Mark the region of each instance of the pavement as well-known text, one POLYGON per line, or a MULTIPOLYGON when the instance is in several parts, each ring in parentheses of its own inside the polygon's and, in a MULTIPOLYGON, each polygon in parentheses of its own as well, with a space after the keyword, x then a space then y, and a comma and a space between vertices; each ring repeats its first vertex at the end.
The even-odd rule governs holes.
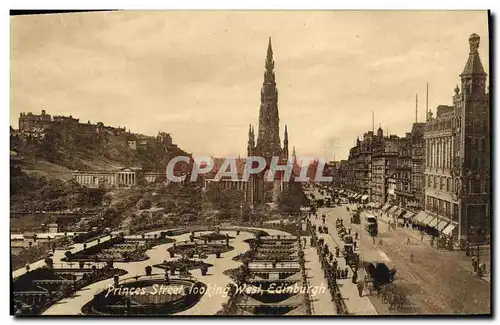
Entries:
POLYGON ((335 315, 337 314, 335 305, 328 289, 328 281, 324 276, 324 272, 319 261, 319 256, 315 247, 309 246, 310 237, 302 237, 307 239, 307 246, 304 250, 305 266, 308 280, 308 286, 312 288, 326 288, 324 292, 319 291, 316 295, 311 297, 311 307, 312 315, 325 316, 335 315))
MULTIPOLYGON (((337 279, 337 283, 342 297, 347 308, 348 314, 359 315, 376 315, 378 314, 375 308, 366 294, 360 297, 358 291, 356 284, 352 282, 352 273, 351 268, 347 266, 345 259, 341 253, 341 257, 337 258, 338 266, 341 270, 347 268, 349 271, 347 279, 337 279)), ((330 252, 334 253, 336 245, 342 250, 344 244, 338 236, 334 225, 330 221, 337 219, 332 212, 319 209, 317 218, 311 217, 310 219, 312 224, 318 226, 323 225, 321 216, 324 212, 328 213, 327 217, 329 222, 327 222, 329 233, 327 234, 317 234, 319 238, 323 238, 326 244, 328 244, 330 252)), ((358 272, 358 277, 362 280, 363 274, 358 272)), ((354 231, 352 233, 354 236, 354 231)))

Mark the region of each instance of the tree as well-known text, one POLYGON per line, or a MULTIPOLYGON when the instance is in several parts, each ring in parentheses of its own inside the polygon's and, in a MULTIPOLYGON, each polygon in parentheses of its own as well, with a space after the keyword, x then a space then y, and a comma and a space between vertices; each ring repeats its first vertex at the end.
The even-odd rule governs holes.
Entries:
POLYGON ((152 272, 152 267, 148 265, 148 266, 145 267, 145 273, 147 276, 151 276, 152 272))
POLYGON ((68 262, 70 260, 72 256, 72 252, 70 251, 66 251, 64 254, 68 262))
POLYGON ((148 199, 144 199, 146 200, 142 200, 138 205, 138 208, 142 210, 146 209, 150 209, 152 206, 152 202, 148 199))
POLYGON ((52 269, 53 269, 53 259, 49 257, 48 256, 45 260, 45 261, 47 268, 52 269))
POLYGON ((295 214, 300 213, 300 209, 305 202, 305 197, 301 187, 300 183, 295 183, 293 182, 288 184, 288 185, 280 194, 278 200, 278 204, 280 212, 290 214, 295 214))
POLYGON ((191 274, 187 268, 186 265, 182 265, 179 270, 179 276, 182 278, 187 278, 191 277, 191 274))
POLYGON ((112 268, 113 268, 113 264, 114 262, 113 258, 109 258, 106 263, 107 263, 107 267, 112 268))

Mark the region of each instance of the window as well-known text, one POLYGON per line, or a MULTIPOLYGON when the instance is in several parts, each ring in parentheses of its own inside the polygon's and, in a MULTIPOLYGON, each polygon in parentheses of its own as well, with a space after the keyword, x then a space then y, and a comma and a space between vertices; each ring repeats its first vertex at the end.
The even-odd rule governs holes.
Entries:
POLYGON ((489 184, 488 180, 483 180, 482 184, 483 188, 483 193, 489 193, 489 184))
POLYGON ((446 190, 447 192, 451 191, 451 178, 447 178, 446 181, 446 190))
POLYGON ((481 193, 481 180, 472 180, 472 187, 471 191, 473 194, 476 193, 481 193))
POLYGON ((458 204, 453 204, 452 219, 454 221, 458 221, 459 213, 458 204))

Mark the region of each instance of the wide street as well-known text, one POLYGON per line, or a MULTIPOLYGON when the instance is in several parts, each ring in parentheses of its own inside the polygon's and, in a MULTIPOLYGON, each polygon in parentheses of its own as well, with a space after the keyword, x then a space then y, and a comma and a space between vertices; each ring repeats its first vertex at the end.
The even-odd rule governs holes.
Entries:
MULTIPOLYGON (((410 308, 393 313, 443 314, 453 313, 474 314, 490 312, 490 283, 477 277, 465 268, 455 252, 437 251, 431 248, 428 244, 410 235, 407 231, 402 229, 390 230, 387 224, 379 219, 379 233, 374 244, 371 236, 363 229, 362 225, 350 224, 350 214, 346 208, 354 209, 356 205, 343 205, 335 207, 318 209, 318 221, 321 222, 321 215, 326 214, 326 223, 330 230, 329 235, 335 237, 335 218, 342 218, 347 228, 351 227, 353 235, 357 230, 360 236, 358 243, 361 258, 365 261, 373 262, 377 261, 386 263, 389 268, 393 267, 397 269, 395 284, 407 291, 410 308), (414 257, 414 263, 410 259, 410 255, 413 251, 414 257), (405 243, 410 237, 410 244, 405 243)), ((388 306, 381 303, 381 300, 374 295, 369 297, 379 314, 389 314, 388 306)), ((315 194, 318 199, 321 195, 315 194)))

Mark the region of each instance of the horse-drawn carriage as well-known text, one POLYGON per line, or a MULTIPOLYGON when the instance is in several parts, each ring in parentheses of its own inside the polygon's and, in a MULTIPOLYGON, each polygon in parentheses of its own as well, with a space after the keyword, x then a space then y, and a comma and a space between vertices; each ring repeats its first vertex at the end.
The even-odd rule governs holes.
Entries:
POLYGON ((360 218, 360 214, 357 210, 356 212, 354 212, 351 218, 351 223, 354 224, 360 224, 361 222, 360 218))
POLYGON ((381 298, 383 303, 389 303, 389 310, 394 310, 401 309, 404 305, 406 303, 408 294, 405 289, 393 283, 397 269, 393 268, 389 269, 385 263, 372 263, 366 262, 362 264, 365 271, 365 285, 371 293, 376 292, 381 298))
POLYGON ((396 268, 389 269, 385 263, 376 263, 364 262, 363 267, 366 273, 365 277, 365 281, 371 282, 375 290, 379 290, 383 286, 393 282, 396 272, 396 268))
POLYGON ((347 244, 347 242, 344 246, 343 255, 346 261, 346 264, 350 266, 352 268, 357 268, 359 265, 359 256, 355 251, 353 243, 347 244))

